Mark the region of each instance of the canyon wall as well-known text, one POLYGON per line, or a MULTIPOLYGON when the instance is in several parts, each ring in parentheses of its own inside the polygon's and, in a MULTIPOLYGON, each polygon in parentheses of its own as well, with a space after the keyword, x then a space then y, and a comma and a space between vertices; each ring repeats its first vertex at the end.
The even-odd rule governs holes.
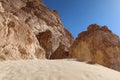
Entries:
POLYGON ((92 24, 91 26, 90 24, 87 30, 88 31, 85 31, 79 34, 75 41, 71 47, 70 52, 70 57, 75 58, 79 59, 78 60, 87 62, 91 64, 96 64, 94 63, 100 64, 107 67, 120 71, 120 66, 119 68, 120 64, 120 38, 116 35, 112 33, 113 32, 106 27, 108 26, 100 26, 96 24, 92 24))
POLYGON ((43 4, 42 0, 0 0, 0 40, 1 38, 0 47, 0 54, 1 58, 10 59, 22 59, 41 58, 45 58, 50 59, 50 58, 54 59, 59 58, 64 58, 68 56, 68 52, 69 48, 73 42, 73 38, 71 34, 64 28, 58 15, 57 11, 49 9, 43 4), (60 56, 62 57, 59 57, 60 56))

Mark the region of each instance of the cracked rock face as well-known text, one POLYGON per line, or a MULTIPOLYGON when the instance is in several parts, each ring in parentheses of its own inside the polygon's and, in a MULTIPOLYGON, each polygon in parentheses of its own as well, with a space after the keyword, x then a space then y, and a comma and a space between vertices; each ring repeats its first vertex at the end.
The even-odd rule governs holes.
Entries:
MULTIPOLYGON (((1 39, 0 46, 0 54, 1 58, 10 59, 22 59, 41 58, 46 58, 50 59, 52 54, 54 54, 55 55, 51 57, 55 59, 60 57, 55 57, 61 55, 66 55, 66 53, 68 54, 69 47, 70 47, 73 42, 73 38, 71 34, 64 28, 58 15, 57 11, 53 10, 51 10, 45 6, 42 2, 42 0, 0 0, 0 29, 0 35, 1 39), (59 52, 58 48, 62 49, 63 52, 59 52), (65 47, 63 48, 60 47, 65 47)), ((59 58, 65 58, 63 57, 65 56, 61 57, 59 58)))
POLYGON ((19 19, 18 19, 13 15, 10 13, 2 11, 4 12, 2 12, 1 10, 0 15, 0 58, 4 60, 10 59, 14 60, 23 59, 34 59, 38 57, 39 58, 44 58, 45 53, 43 49, 40 47, 38 42, 35 36, 29 27, 30 26, 28 26, 25 24, 19 21, 19 19))
POLYGON ((79 34, 77 38, 73 44, 70 50, 70 57, 76 58, 81 61, 85 61, 92 64, 95 63, 97 63, 110 68, 120 71, 120 66, 119 68, 120 64, 120 38, 114 34, 105 26, 102 26, 102 27, 98 25, 94 24, 93 24, 89 26, 87 31, 85 31, 79 34))

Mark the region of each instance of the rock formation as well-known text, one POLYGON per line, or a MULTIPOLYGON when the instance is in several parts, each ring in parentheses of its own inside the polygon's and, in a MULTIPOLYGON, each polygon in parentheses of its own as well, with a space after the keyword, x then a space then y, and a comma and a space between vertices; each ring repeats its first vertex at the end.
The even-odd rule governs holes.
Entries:
MULTIPOLYGON (((28 25, 27 25, 21 21, 20 21, 18 17, 9 12, 5 10, 3 3, 9 6, 11 6, 1 1, 0 4, 0 59, 5 60, 10 59, 14 60, 23 59, 29 59, 40 58, 44 58, 45 52, 39 45, 39 43, 36 37, 33 32, 28 25)), ((5 1, 7 0, 3 0, 5 1)))
POLYGON ((94 24, 93 24, 88 27, 87 31, 85 31, 79 34, 77 39, 75 41, 71 47, 70 52, 70 57, 76 58, 81 61, 85 61, 89 63, 97 63, 110 68, 120 71, 120 66, 119 68, 120 64, 120 41, 119 37, 112 33, 113 32, 106 27, 107 26, 102 26, 102 27, 98 25, 94 24))
POLYGON ((0 47, 0 57, 4 59, 21 59, 25 58, 26 59, 30 59, 34 57, 37 58, 45 58, 46 55, 46 58, 50 59, 52 54, 55 54, 51 57, 54 58, 60 58, 58 57, 55 56, 63 55, 63 59, 67 52, 68 54, 68 50, 71 45, 73 41, 73 38, 71 34, 64 28, 58 15, 57 11, 53 10, 51 10, 45 6, 42 2, 42 0, 0 0, 0 40, 1 38, 0 47), (64 52, 59 52, 58 48, 62 49, 63 51, 64 52), (65 48, 62 48, 63 46, 65 48))

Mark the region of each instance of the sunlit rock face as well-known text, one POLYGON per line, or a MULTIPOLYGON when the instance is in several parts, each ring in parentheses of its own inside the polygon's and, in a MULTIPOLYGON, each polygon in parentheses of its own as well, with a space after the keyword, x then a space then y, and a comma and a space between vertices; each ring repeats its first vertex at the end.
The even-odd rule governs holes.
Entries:
POLYGON ((25 59, 30 58, 36 57, 39 58, 46 58, 50 59, 51 57, 55 59, 56 58, 65 58, 63 57, 55 57, 61 55, 65 55, 67 58, 66 53, 68 54, 69 47, 70 47, 73 42, 73 38, 71 34, 64 28, 58 15, 57 11, 53 10, 51 10, 45 6, 42 2, 42 0, 0 0, 0 16, 1 23, 0 25, 1 29, 0 33, 1 41, 0 45, 1 49, 0 55, 3 56, 9 56, 10 59, 16 59, 21 58, 21 56, 25 57, 25 59), (59 47, 60 48, 63 47, 62 50, 64 52, 57 52, 59 47), (6 49, 7 46, 7 50, 4 50, 2 49, 6 49), (20 51, 19 49, 20 47, 20 51), (14 47, 11 47, 12 46, 14 47), (13 52, 10 52, 11 51, 13 52), (8 54, 5 54, 6 53, 8 54), (25 56, 26 55, 28 56, 25 56))
POLYGON ((112 33, 112 31, 111 31, 105 26, 101 26, 94 24, 93 24, 88 27, 87 31, 85 31, 79 34, 77 38, 73 44, 70 50, 70 57, 76 58, 81 61, 85 61, 89 63, 97 63, 113 69, 120 71, 120 66, 119 68, 120 64, 120 40, 118 36, 112 33))
POLYGON ((25 59, 31 59, 40 58, 44 58, 45 52, 39 45, 39 41, 38 43, 37 39, 33 33, 29 26, 21 22, 17 17, 6 11, 5 11, 3 7, 1 5, 0 16, 0 59, 4 60, 8 60, 8 59, 12 60, 25 59))

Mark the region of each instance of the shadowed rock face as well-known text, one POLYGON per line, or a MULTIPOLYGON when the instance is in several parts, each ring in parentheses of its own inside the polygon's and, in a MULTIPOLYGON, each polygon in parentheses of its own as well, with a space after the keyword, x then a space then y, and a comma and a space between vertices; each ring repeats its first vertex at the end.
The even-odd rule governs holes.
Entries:
POLYGON ((65 46, 60 43, 59 45, 60 45, 56 50, 50 57, 50 59, 59 59, 68 58, 69 54, 69 50, 66 49, 65 51, 64 48, 65 50, 65 46), (59 55, 56 54, 60 53, 59 54, 59 55))
POLYGON ((70 50, 70 57, 76 58, 81 61, 85 61, 89 63, 97 63, 113 69, 120 71, 120 66, 119 68, 120 64, 120 41, 119 37, 112 33, 106 26, 102 26, 102 27, 98 25, 94 24, 93 24, 89 26, 87 31, 85 31, 79 34, 77 38, 73 44, 70 50))
POLYGON ((46 30, 45 32, 41 32, 37 35, 36 35, 38 40, 39 40, 40 45, 43 47, 46 52, 46 58, 50 58, 50 57, 52 50, 52 34, 50 30, 46 30))
MULTIPOLYGON (((73 42, 73 38, 71 34, 64 28, 58 15, 57 11, 53 10, 51 10, 45 6, 42 2, 42 0, 0 0, 0 7, 1 23, 0 27, 2 31, 0 31, 1 33, 5 33, 5 34, 1 35, 1 46, 4 50, 2 43, 5 43, 6 45, 4 45, 6 48, 7 43, 8 42, 14 47, 18 46, 16 49, 15 47, 15 51, 11 53, 15 55, 16 51, 18 51, 18 54, 20 58, 21 53, 26 53, 27 55, 32 54, 39 58, 40 54, 41 56, 45 56, 49 59, 54 52, 55 52, 54 58, 58 58, 60 57, 55 57, 63 54, 64 56, 64 52, 68 51, 69 48, 73 42), (63 47, 64 47, 63 51, 61 52, 57 52, 58 50, 56 49, 63 47), (12 36, 10 41, 7 40, 9 40, 8 36, 9 36, 10 33, 12 36), (22 47, 19 52, 18 48, 18 47, 21 47, 22 47), (32 52, 31 51, 30 53, 31 49, 33 49, 32 52), (8 32, 7 36, 6 33, 6 32, 8 32), (11 42, 15 41, 12 44, 11 42), (29 45, 29 49, 27 48, 29 45), (17 42, 19 42, 19 46, 18 43, 17 42), (4 18, 3 16, 4 14, 4 18), (23 46, 24 44, 24 48, 23 46), (12 17, 14 18, 11 18, 12 17), (59 45, 60 44, 62 45, 59 45)), ((1 48, 0 53, 2 55, 3 50, 1 48)), ((13 57, 9 58, 14 60, 13 55, 11 55, 13 57)), ((3 52, 9 54, 9 51, 3 52)), ((13 48, 11 47, 12 49, 10 50, 13 50, 13 48)), ((64 58, 63 56, 62 58, 64 58)))

